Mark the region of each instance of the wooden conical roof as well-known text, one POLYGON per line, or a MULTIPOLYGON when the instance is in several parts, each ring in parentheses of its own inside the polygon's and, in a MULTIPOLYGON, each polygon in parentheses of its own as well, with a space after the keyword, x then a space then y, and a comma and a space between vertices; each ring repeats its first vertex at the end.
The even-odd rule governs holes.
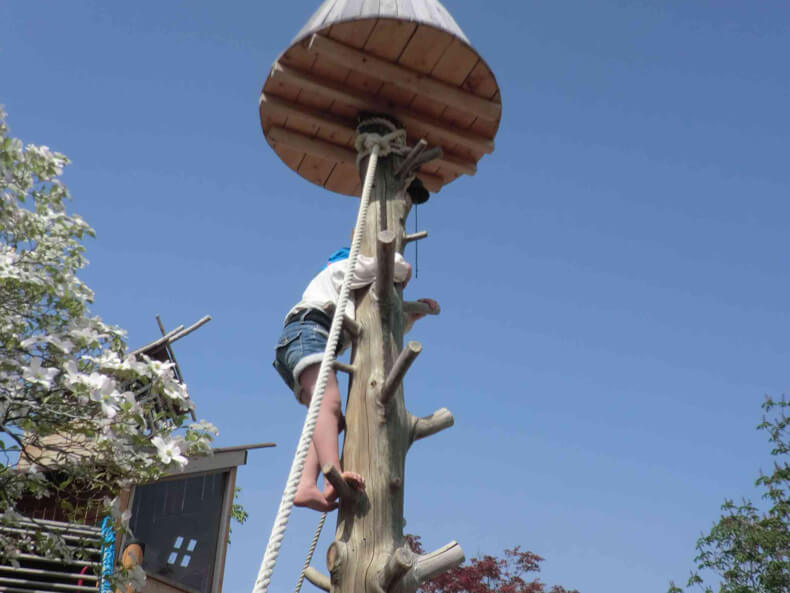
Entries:
POLYGON ((261 122, 266 139, 285 163, 303 177, 330 190, 347 195, 359 195, 360 187, 354 160, 355 127, 359 112, 384 112, 398 118, 406 128, 411 143, 422 138, 444 150, 443 158, 423 166, 418 173, 430 190, 436 191, 462 174, 474 174, 482 155, 492 152, 501 114, 501 98, 493 73, 471 45, 449 12, 436 0, 325 0, 274 64, 265 82, 260 101, 261 122))
POLYGON ((426 24, 448 32, 470 45, 468 40, 454 19, 440 2, 433 0, 400 0, 394 1, 334 0, 325 0, 319 8, 292 41, 297 42, 327 26, 339 22, 370 18, 386 18, 426 24))

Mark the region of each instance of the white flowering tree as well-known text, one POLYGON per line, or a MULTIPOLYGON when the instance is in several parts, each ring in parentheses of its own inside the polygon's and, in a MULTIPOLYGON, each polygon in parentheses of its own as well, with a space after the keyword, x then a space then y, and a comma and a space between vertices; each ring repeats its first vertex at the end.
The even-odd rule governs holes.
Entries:
MULTIPOLYGON (((45 146, 24 145, 17 139, 9 137, 4 112, 0 108, 0 523, 7 525, 19 521, 19 501, 33 497, 56 501, 68 512, 76 499, 101 506, 97 513, 110 513, 113 500, 125 486, 157 478, 164 471, 186 463, 186 456, 208 451, 213 427, 207 423, 188 424, 188 417, 163 410, 187 412, 193 408, 183 385, 177 382, 169 365, 140 356, 127 356, 123 332, 89 313, 93 292, 76 276, 86 263, 82 241, 94 232, 79 216, 65 212, 69 194, 59 177, 69 160, 45 146), (141 403, 134 394, 143 390, 155 396, 141 403), (168 398, 173 405, 161 405, 168 398)), ((47 554, 69 553, 58 537, 20 539, 12 530, 0 529, 0 561, 11 559, 25 546, 44 547, 47 554)))

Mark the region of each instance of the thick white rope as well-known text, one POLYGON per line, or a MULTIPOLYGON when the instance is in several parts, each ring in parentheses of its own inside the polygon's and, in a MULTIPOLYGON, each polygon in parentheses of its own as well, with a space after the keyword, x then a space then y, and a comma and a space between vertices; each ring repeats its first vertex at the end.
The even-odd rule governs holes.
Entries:
POLYGON ((341 334, 343 316, 349 296, 352 273, 356 266, 365 224, 367 210, 380 148, 379 143, 373 143, 364 183, 346 271, 330 328, 327 346, 320 367, 314 391, 283 494, 256 581, 253 588, 253 593, 266 593, 280 549, 292 508, 295 495, 310 445, 328 379, 334 360, 336 348, 341 334))
POLYGON ((305 572, 310 566, 315 549, 320 538, 321 533, 327 516, 326 512, 322 513, 322 514, 316 529, 304 563, 295 588, 294 593, 300 593, 305 576, 305 572))

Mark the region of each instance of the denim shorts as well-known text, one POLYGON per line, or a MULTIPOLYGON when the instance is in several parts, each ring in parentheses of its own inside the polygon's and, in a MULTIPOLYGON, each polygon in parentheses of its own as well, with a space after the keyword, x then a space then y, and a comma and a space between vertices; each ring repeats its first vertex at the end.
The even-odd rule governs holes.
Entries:
POLYGON ((275 349, 275 358, 273 365, 290 389, 292 389, 296 398, 300 401, 300 391, 299 376, 304 369, 314 364, 320 364, 328 341, 328 329, 316 321, 295 319, 285 326, 275 349))

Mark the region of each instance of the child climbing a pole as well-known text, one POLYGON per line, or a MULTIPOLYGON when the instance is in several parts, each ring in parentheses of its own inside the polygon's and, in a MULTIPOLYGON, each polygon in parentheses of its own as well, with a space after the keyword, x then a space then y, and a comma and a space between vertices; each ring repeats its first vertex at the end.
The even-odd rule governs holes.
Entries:
MULTIPOLYGON (((273 365, 300 403, 309 407, 327 342, 333 314, 348 265, 349 248, 344 248, 333 253, 324 269, 313 278, 303 293, 302 298, 286 315, 282 334, 277 344, 273 365)), ((322 466, 329 463, 340 470, 338 437, 344 423, 336 372, 332 371, 329 375, 310 447, 293 504, 321 511, 330 511, 337 507, 337 494, 333 486, 327 481, 321 491, 316 483, 322 466)), ((352 274, 350 288, 354 290, 368 286, 374 282, 376 274, 376 259, 360 255, 352 274)), ((411 266, 399 253, 395 255, 394 282, 405 287, 411 277, 411 266)), ((340 474, 350 486, 358 490, 365 490, 365 479, 357 473, 345 471, 340 474)), ((335 354, 342 352, 350 342, 350 336, 344 331, 335 354)), ((346 304, 345 315, 354 320, 355 306, 353 297, 346 304)), ((439 304, 430 299, 419 299, 437 313, 439 304)), ((412 313, 406 321, 407 328, 424 315, 412 313)))

